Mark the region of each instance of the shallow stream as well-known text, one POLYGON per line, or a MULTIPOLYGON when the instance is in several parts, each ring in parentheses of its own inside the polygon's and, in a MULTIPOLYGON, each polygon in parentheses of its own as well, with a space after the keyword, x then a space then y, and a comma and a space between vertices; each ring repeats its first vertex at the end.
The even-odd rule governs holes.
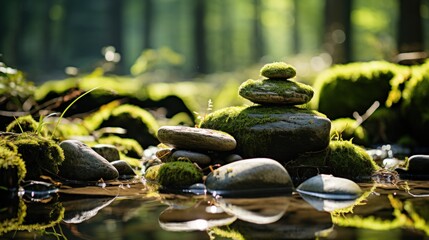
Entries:
POLYGON ((305 198, 296 193, 285 195, 278 193, 271 197, 249 198, 226 198, 207 195, 158 194, 149 184, 139 180, 108 186, 104 185, 88 187, 68 188, 62 187, 58 192, 50 191, 50 195, 43 197, 28 190, 25 194, 14 194, 2 197, 0 212, 0 239, 181 239, 309 239, 387 239, 391 240, 408 239, 429 239, 429 183, 425 181, 402 181, 391 183, 363 183, 359 184, 364 191, 362 197, 355 201, 335 201, 305 198))

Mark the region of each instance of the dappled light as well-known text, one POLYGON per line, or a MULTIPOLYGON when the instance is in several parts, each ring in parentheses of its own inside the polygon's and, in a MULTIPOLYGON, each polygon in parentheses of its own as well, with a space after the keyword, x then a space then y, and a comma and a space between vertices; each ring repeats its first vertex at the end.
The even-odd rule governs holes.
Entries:
POLYGON ((100 1, 66 0, 37 1, 27 0, 2 0, 0 11, 0 197, 0 239, 332 239, 427 239, 429 235, 428 197, 429 193, 429 60, 429 0, 148 0, 100 1))

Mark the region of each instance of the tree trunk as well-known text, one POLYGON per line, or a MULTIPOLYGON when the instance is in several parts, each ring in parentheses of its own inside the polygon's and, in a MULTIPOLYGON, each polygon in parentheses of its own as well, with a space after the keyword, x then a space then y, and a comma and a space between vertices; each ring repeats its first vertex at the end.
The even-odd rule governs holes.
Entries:
POLYGON ((351 13, 351 8, 353 0, 326 0, 325 7, 325 41, 324 48, 331 56, 334 64, 350 62, 351 58, 351 21, 350 17, 351 13))
POLYGON ((263 28, 261 22, 261 17, 262 7, 261 0, 253 0, 254 10, 253 28, 254 48, 253 52, 254 60, 255 62, 259 62, 261 58, 265 55, 265 46, 263 32, 263 28))
POLYGON ((195 59, 197 68, 197 72, 202 73, 207 73, 207 66, 206 45, 206 41, 205 34, 206 36, 205 27, 205 21, 206 5, 205 7, 206 2, 201 0, 195 0, 194 16, 195 18, 194 31, 195 53, 195 59))

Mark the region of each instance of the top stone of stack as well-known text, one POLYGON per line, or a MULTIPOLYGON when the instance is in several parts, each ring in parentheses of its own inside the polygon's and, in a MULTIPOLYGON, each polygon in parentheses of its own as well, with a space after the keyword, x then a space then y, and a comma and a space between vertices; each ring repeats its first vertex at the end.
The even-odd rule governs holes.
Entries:
POLYGON ((288 79, 292 78, 296 76, 296 71, 294 67, 286 63, 282 62, 276 62, 272 63, 266 64, 261 68, 260 73, 260 75, 267 78, 272 79, 288 79))

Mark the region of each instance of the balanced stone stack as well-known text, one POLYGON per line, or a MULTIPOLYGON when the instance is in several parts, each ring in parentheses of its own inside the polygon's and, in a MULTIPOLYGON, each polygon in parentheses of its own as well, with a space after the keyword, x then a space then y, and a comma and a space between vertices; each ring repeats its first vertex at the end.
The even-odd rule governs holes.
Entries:
POLYGON ((287 162, 303 153, 323 150, 329 145, 331 121, 325 116, 317 111, 306 109, 304 104, 308 103, 313 96, 313 90, 311 86, 298 82, 294 78, 296 74, 296 69, 282 61, 264 65, 260 72, 263 78, 256 80, 249 79, 242 84, 239 89, 239 95, 256 104, 251 106, 223 108, 210 114, 202 122, 201 127, 219 130, 231 134, 237 141, 236 152, 245 158, 268 157, 283 162, 287 162))

